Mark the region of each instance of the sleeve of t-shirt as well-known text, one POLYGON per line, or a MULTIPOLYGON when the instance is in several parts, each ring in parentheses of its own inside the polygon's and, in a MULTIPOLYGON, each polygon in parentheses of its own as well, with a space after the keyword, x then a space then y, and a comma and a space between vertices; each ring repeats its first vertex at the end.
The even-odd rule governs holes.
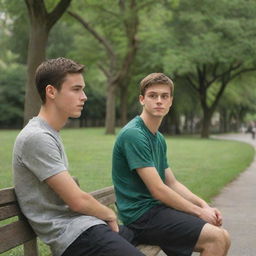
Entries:
POLYGON ((61 155, 61 151, 60 147, 58 143, 54 137, 47 133, 38 133, 40 134, 35 134, 29 137, 23 146, 22 155, 22 163, 41 181, 42 181, 62 171, 67 170, 61 155))
POLYGON ((141 131, 137 129, 129 129, 123 134, 122 141, 122 147, 124 152, 123 152, 126 157, 130 170, 133 170, 138 168, 149 167, 155 167, 155 165, 153 161, 152 150, 151 152, 149 141, 141 131))

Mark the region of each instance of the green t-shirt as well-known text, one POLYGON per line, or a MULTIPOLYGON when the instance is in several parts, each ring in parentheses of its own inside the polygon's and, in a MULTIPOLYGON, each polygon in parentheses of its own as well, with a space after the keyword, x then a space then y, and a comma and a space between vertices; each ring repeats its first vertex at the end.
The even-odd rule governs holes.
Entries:
POLYGON ((144 123, 141 117, 137 116, 126 125, 120 132, 118 136, 113 150, 112 169, 112 178, 115 189, 117 206, 120 218, 126 226, 136 220, 153 206, 160 203, 160 202, 153 198, 151 194, 136 171, 137 168, 150 167, 155 167, 164 183, 165 181, 165 170, 168 166, 166 155, 166 143, 163 136, 159 131, 155 134, 151 133, 144 123))

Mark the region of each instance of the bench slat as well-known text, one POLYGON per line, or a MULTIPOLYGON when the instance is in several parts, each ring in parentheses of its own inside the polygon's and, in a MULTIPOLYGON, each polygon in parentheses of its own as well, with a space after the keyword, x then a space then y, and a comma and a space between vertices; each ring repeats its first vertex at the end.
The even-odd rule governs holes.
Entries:
POLYGON ((113 195, 109 195, 102 198, 97 199, 98 201, 107 206, 108 206, 115 203, 115 195, 111 194, 113 195))
POLYGON ((0 227, 0 242, 1 240, 0 247, 0 253, 4 252, 24 243, 36 237, 35 233, 34 232, 26 221, 20 220, 4 226, 0 227))
POLYGON ((12 217, 16 216, 21 215, 21 212, 19 206, 16 204, 11 204, 9 205, 5 205, 7 206, 0 207, 0 220, 4 220, 9 218, 12 217))
POLYGON ((113 186, 109 186, 111 187, 108 187, 91 192, 90 194, 99 201, 103 204, 108 206, 109 205, 115 203, 116 199, 115 197, 114 190, 113 186))
POLYGON ((17 201, 17 200, 13 186, 12 188, 8 188, 2 189, 0 191, 0 205, 3 204, 9 203, 12 202, 17 201))
POLYGON ((103 197, 114 193, 114 189, 113 186, 108 186, 110 187, 106 187, 92 192, 90 194, 96 198, 97 199, 101 198, 103 197))

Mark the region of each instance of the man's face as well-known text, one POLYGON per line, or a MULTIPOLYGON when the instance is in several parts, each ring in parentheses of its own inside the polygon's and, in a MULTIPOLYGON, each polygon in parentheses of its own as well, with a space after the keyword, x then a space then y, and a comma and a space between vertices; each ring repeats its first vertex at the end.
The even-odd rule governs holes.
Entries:
POLYGON ((153 85, 146 89, 145 94, 144 96, 140 95, 140 102, 144 107, 143 111, 144 111, 148 114, 155 117, 163 117, 168 113, 170 108, 172 104, 173 97, 171 95, 171 90, 170 86, 161 84, 155 84, 157 85, 153 85))
POLYGON ((87 99, 86 94, 85 96, 84 89, 85 85, 84 80, 82 74, 68 74, 65 79, 59 91, 57 89, 55 92, 55 105, 59 114, 66 118, 72 117, 75 118, 79 117, 83 108, 84 104, 87 99))

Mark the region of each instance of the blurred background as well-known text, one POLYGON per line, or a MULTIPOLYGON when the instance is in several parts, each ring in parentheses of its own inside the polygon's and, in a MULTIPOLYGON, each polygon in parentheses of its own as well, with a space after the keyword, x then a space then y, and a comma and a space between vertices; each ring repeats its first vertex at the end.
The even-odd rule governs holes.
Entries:
POLYGON ((157 1, 143 0, 86 0, 82 1, 62 0, 32 0, 16 1, 0 0, 0 129, 20 129, 33 116, 37 114, 40 104, 34 85, 34 73, 37 66, 46 58, 67 57, 86 65, 85 77, 88 100, 79 120, 70 120, 68 127, 104 127, 106 134, 114 134, 116 127, 122 126, 141 111, 138 103, 139 81, 151 72, 163 72, 172 78, 175 84, 174 105, 162 124, 161 131, 170 134, 199 134, 205 139, 212 133, 237 132, 251 132, 255 130, 256 106, 256 2, 252 0, 217 0, 161 0, 157 1))

